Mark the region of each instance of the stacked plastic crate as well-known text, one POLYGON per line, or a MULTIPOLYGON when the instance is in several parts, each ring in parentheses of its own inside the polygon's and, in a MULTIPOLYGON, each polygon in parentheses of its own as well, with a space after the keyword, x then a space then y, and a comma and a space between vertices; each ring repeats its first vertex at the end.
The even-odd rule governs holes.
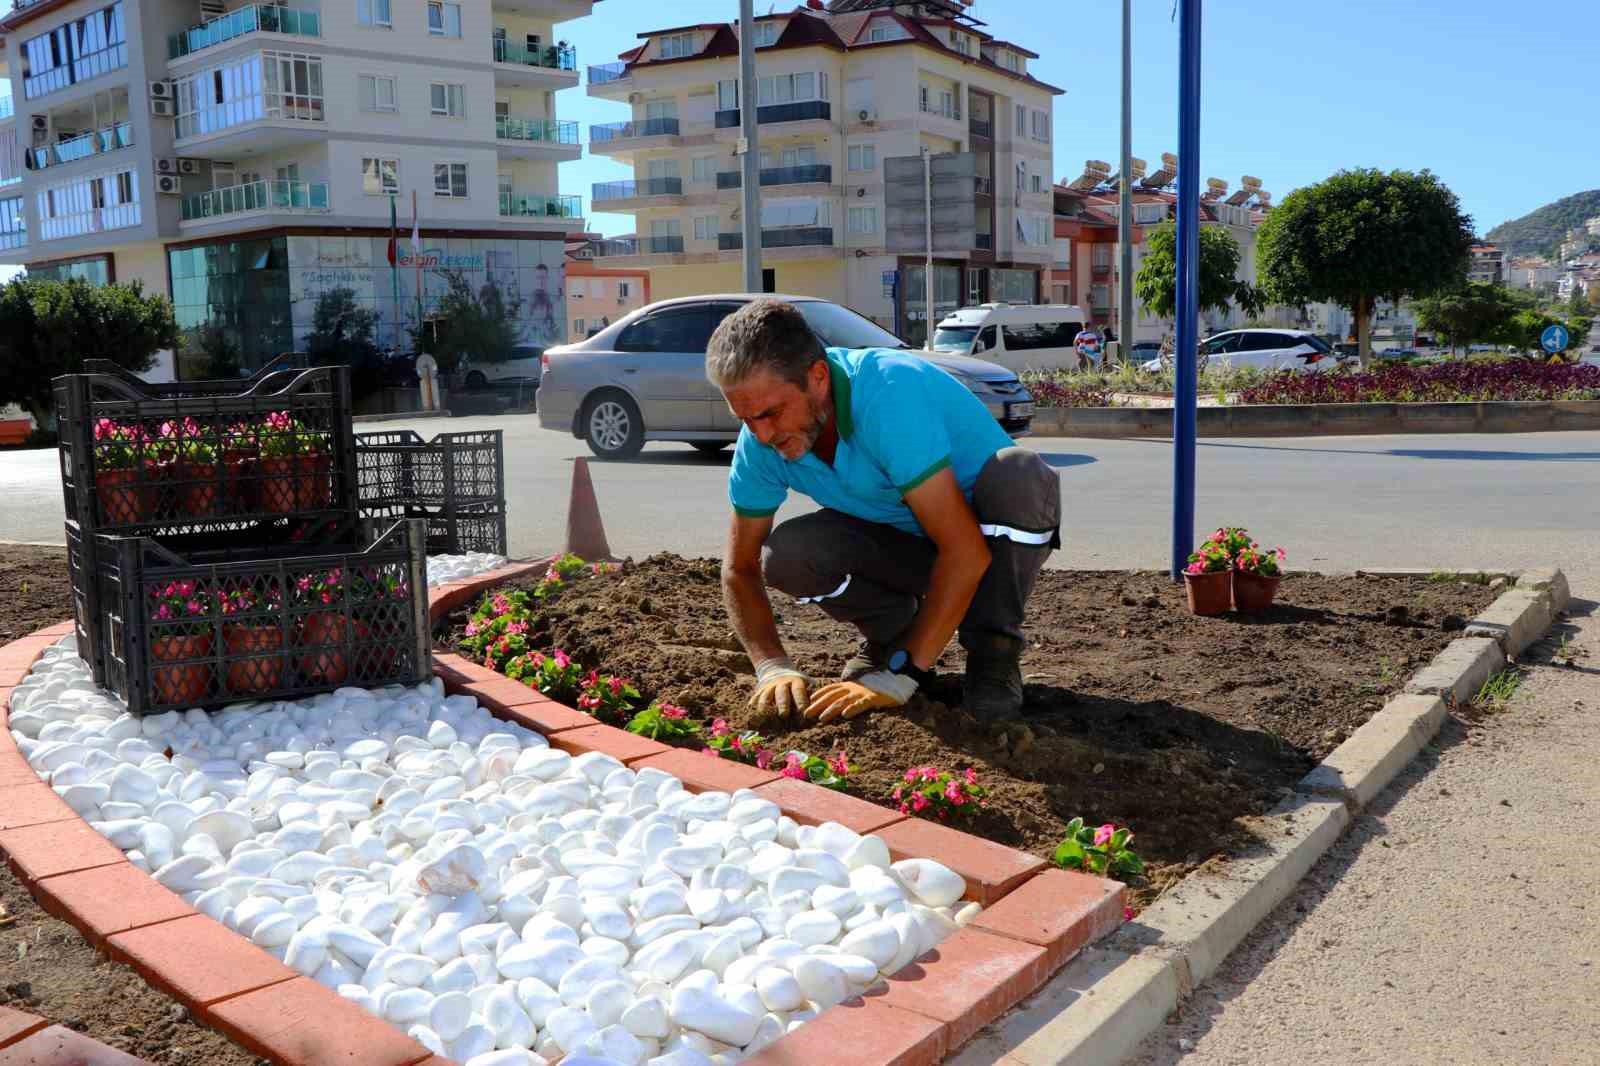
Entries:
POLYGON ((507 555, 507 536, 503 436, 501 430, 437 434, 429 440, 410 430, 357 434, 356 441, 359 504, 363 514, 374 519, 421 518, 427 523, 428 554, 456 554, 479 552, 507 555))
POLYGON ((431 672, 426 581, 426 522, 404 518, 377 529, 360 511, 348 368, 265 369, 249 380, 148 384, 103 361, 87 361, 86 372, 55 379, 69 561, 79 648, 100 683, 123 698, 135 715, 300 696, 350 685, 365 687, 424 680, 431 672))

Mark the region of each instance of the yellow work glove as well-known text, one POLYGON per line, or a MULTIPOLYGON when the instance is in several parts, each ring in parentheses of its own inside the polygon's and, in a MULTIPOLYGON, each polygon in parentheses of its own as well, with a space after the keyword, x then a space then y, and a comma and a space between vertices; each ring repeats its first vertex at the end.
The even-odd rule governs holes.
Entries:
POLYGON ((815 718, 822 724, 837 719, 849 719, 869 710, 899 707, 907 703, 917 690, 917 682, 910 677, 885 670, 871 672, 856 680, 835 682, 822 687, 815 692, 805 712, 805 718, 815 718))
POLYGON ((756 689, 751 698, 750 705, 758 714, 775 713, 779 718, 800 713, 807 704, 808 681, 804 674, 795 669, 786 655, 765 660, 756 666, 756 689))

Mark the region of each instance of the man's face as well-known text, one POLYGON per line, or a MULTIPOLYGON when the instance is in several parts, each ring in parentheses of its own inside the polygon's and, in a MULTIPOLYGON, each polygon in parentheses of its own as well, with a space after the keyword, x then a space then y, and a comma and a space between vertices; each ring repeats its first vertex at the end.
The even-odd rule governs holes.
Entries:
POLYGON ((813 447, 826 425, 829 414, 827 399, 831 384, 827 361, 819 359, 809 369, 804 388, 795 385, 768 369, 761 369, 739 383, 723 390, 729 408, 751 431, 761 443, 771 446, 787 460, 797 460, 813 447))

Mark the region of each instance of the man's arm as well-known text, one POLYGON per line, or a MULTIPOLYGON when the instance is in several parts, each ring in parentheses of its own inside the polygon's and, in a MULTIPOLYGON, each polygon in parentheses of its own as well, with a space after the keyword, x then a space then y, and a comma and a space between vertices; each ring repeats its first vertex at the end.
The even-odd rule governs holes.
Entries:
POLYGON ((807 706, 807 683, 804 675, 794 668, 784 651, 766 591, 761 565, 761 552, 774 524, 771 516, 752 518, 733 514, 722 567, 722 583, 726 607, 731 623, 756 670, 756 687, 751 702, 758 712, 772 711, 781 717, 801 712, 807 706))
POLYGON ((991 556, 976 517, 963 494, 952 470, 947 467, 910 491, 904 499, 938 551, 923 602, 902 643, 912 661, 921 669, 931 669, 958 627, 990 565, 991 556))

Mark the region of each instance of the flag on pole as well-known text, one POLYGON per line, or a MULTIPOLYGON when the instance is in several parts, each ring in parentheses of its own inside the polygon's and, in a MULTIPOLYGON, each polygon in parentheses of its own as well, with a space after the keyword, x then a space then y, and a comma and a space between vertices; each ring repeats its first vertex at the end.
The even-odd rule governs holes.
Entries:
POLYGON ((416 293, 418 330, 422 328, 423 312, 422 261, 420 243, 420 226, 418 214, 417 194, 414 188, 413 193, 413 213, 412 248, 416 274, 416 293))
POLYGON ((391 216, 391 231, 387 249, 388 261, 392 268, 398 269, 398 250, 397 246, 398 232, 397 206, 395 197, 391 194, 390 198, 391 216))

